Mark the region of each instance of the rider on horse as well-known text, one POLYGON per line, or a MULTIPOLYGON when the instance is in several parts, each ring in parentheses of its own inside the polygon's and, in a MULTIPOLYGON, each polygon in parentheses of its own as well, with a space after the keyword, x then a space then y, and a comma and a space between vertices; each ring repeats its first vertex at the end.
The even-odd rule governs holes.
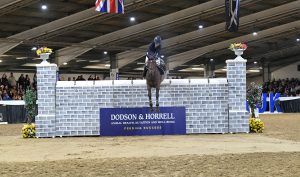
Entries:
POLYGON ((164 60, 160 58, 161 42, 161 38, 160 36, 156 36, 154 39, 154 40, 150 45, 147 52, 146 57, 144 70, 143 75, 144 79, 146 76, 146 74, 148 70, 147 66, 148 60, 156 60, 157 66, 159 70, 161 75, 164 75, 166 69, 164 60))

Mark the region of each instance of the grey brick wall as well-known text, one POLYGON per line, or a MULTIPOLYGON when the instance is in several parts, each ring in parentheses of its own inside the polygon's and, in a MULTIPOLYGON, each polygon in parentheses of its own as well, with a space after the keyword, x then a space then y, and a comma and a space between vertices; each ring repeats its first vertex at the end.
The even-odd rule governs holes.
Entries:
POLYGON ((36 136, 39 137, 52 137, 56 135, 55 126, 55 97, 56 83, 56 79, 57 65, 55 64, 48 64, 44 65, 42 64, 38 64, 37 67, 37 79, 38 101, 38 114, 35 121, 36 123, 36 136))
POLYGON ((247 60, 228 60, 226 61, 227 65, 227 75, 229 91, 229 101, 228 99, 229 105, 229 132, 235 133, 242 132, 249 132, 249 115, 246 110, 246 64, 247 60))
MULTIPOLYGON (((68 136, 85 136, 100 135, 100 108, 110 108, 143 107, 148 106, 148 99, 145 80, 123 81, 86 81, 70 82, 62 81, 56 82, 56 74, 57 66, 54 64, 49 65, 37 65, 38 91, 38 100, 39 112, 36 118, 37 132, 37 137, 68 136)), ((246 97, 246 60, 239 61, 235 60, 227 60, 227 66, 228 72, 227 79, 197 79, 165 80, 162 84, 160 94, 160 106, 184 106, 186 109, 186 128, 188 134, 201 133, 249 132, 248 114, 245 109, 246 97)), ((155 93, 153 88, 152 100, 155 100, 155 93)))
MULTIPOLYGON (((114 81, 114 85, 111 81, 103 81, 93 82, 86 81, 82 82, 67 82, 58 82, 56 89, 56 136, 78 136, 99 135, 100 127, 99 128, 100 117, 99 108, 110 108, 143 107, 148 106, 148 99, 146 85, 145 81, 114 81)), ((186 106, 186 123, 187 133, 224 133, 228 132, 228 88, 226 79, 211 79, 209 84, 207 79, 199 80, 165 80, 162 85, 160 93, 160 106, 186 106)), ((152 99, 155 100, 154 88, 153 90, 152 99)))

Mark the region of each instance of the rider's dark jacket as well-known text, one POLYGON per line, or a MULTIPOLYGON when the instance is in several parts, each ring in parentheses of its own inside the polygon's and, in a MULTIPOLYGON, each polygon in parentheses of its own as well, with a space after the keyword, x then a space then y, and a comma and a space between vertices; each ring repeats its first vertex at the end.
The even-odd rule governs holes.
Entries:
POLYGON ((147 57, 150 59, 152 59, 154 56, 156 60, 160 55, 161 46, 158 46, 156 49, 155 44, 156 43, 152 42, 149 47, 147 53, 147 57))

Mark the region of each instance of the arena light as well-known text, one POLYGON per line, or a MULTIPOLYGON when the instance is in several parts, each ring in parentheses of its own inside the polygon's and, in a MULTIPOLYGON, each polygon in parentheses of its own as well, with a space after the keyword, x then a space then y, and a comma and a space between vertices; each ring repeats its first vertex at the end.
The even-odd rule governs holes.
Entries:
POLYGON ((21 60, 28 59, 28 57, 16 57, 17 60, 21 60))
POLYGON ((253 70, 248 70, 248 72, 255 73, 259 73, 261 71, 257 69, 251 69, 253 70))
POLYGON ((77 60, 75 61, 77 62, 86 62, 88 60, 79 59, 77 60))
POLYGON ((0 60, 0 63, 2 63, 2 60, 0 60))
POLYGON ((63 65, 67 65, 69 63, 65 62, 64 61, 63 65))
POLYGON ((257 61, 254 61, 254 64, 257 64, 257 61))
POLYGON ((103 52, 105 56, 106 55, 109 53, 106 51, 103 52))
POLYGON ((37 47, 32 47, 31 49, 32 51, 36 51, 37 49, 37 47))
POLYGON ((258 33, 257 32, 253 32, 252 34, 253 36, 257 36, 258 33))
POLYGON ((93 63, 98 63, 102 61, 100 60, 91 60, 88 62, 93 63))
POLYGON ((110 67, 112 65, 108 64, 105 64, 105 67, 110 67))
POLYGON ((210 59, 210 62, 213 62, 214 60, 215 59, 210 59))
POLYGON ((296 41, 299 42, 300 42, 300 38, 297 38, 296 41))
POLYGON ((199 29, 203 29, 205 27, 203 25, 199 25, 198 27, 199 29))
POLYGON ((41 7, 42 10, 47 10, 48 9, 47 5, 43 4, 41 7))
POLYGON ((192 68, 192 70, 199 71, 203 71, 205 69, 203 68, 192 68))
POLYGON ((136 18, 134 17, 130 17, 130 21, 133 22, 137 21, 136 20, 136 18))

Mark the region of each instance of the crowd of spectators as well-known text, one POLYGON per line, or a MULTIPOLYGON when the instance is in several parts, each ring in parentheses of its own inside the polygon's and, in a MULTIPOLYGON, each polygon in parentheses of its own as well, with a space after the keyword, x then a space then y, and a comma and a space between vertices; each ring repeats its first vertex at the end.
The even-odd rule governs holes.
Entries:
POLYGON ((32 89, 36 90, 37 82, 36 75, 35 73, 32 81, 31 81, 28 75, 21 74, 19 78, 17 80, 11 72, 9 77, 5 74, 4 73, 0 79, 0 100, 23 100, 24 93, 29 89, 32 89))
MULTIPOLYGON (((85 81, 86 79, 82 76, 84 75, 80 75, 76 78, 77 77, 70 78, 72 77, 68 77, 68 81, 85 81)), ((90 75, 88 79, 86 80, 101 80, 99 76, 94 75, 90 75)), ((59 79, 62 81, 66 80, 62 77, 59 79)))
POLYGON ((296 96, 300 96, 300 80, 296 78, 297 79, 293 78, 292 79, 286 78, 288 79, 284 79, 274 80, 270 82, 265 82, 263 85, 263 93, 279 93, 284 97, 296 96))

